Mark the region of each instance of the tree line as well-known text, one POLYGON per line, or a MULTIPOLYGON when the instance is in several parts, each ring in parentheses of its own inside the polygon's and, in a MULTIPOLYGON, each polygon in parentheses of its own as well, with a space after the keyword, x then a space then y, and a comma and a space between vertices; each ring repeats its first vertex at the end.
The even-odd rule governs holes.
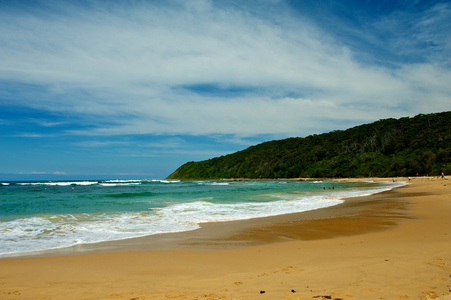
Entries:
POLYGON ((304 138, 290 138, 265 142, 231 154, 198 162, 188 162, 180 167, 167 178, 174 179, 262 178, 272 179, 281 178, 333 178, 356 177, 385 177, 427 175, 440 175, 443 171, 447 174, 451 173, 451 111, 431 114, 421 114, 411 118, 390 119, 380 120, 373 123, 357 126, 343 131, 339 130, 327 133, 308 136, 304 138))

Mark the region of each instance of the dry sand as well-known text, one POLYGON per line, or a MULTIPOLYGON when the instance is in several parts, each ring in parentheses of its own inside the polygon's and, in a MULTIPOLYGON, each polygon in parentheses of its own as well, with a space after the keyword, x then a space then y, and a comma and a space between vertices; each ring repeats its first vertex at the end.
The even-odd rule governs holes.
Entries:
POLYGON ((305 213, 238 222, 207 224, 201 229, 184 234, 169 234, 119 242, 90 245, 42 254, 38 257, 0 259, 0 299, 451 299, 451 181, 446 178, 412 178, 411 185, 369 197, 348 200, 342 205, 305 213))

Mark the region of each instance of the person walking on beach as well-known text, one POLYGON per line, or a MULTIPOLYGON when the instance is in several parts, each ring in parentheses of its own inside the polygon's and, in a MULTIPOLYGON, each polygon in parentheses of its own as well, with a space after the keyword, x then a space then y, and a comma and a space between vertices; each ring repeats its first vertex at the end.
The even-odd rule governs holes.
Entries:
POLYGON ((444 172, 442 172, 441 175, 442 179, 446 178, 445 177, 444 172))

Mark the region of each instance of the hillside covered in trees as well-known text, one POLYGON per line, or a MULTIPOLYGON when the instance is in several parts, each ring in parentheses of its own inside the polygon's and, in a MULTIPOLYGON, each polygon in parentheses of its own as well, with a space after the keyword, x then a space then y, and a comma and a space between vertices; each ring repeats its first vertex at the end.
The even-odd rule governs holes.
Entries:
POLYGON ((426 115, 421 114, 411 118, 407 117, 399 119, 387 119, 341 131, 335 131, 328 133, 308 136, 304 138, 291 138, 266 142, 256 145, 235 153, 199 162, 189 162, 183 165, 167 178, 172 179, 208 179, 231 178, 324 178, 357 177, 384 177, 426 175, 439 175, 443 172, 451 174, 451 111, 426 115))

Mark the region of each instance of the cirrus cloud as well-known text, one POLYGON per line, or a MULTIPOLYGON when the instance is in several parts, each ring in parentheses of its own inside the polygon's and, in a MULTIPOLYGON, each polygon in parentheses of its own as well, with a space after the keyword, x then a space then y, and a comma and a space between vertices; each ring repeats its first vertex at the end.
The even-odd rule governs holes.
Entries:
POLYGON ((445 1, 421 1, 389 4, 369 3, 356 5, 343 1, 331 1, 326 5, 320 5, 315 1, 211 1, 205 0, 175 1, 42 1, 20 3, 0 2, 0 107, 20 113, 0 115, 0 127, 15 129, 6 132, 15 137, 67 137, 67 144, 85 149, 116 147, 125 155, 152 156, 159 151, 147 152, 151 147, 161 149, 162 141, 168 148, 199 153, 199 149, 188 146, 187 140, 196 141, 203 151, 226 153, 228 149, 203 149, 204 145, 192 137, 203 136, 210 141, 224 139, 240 147, 263 138, 299 136, 339 129, 388 117, 399 117, 451 109, 451 62, 448 55, 451 51, 450 29, 451 5, 445 1), (134 144, 136 135, 149 136, 150 141, 137 143, 142 149, 137 152, 123 150, 125 146, 134 144), (17 117, 24 108, 36 113, 23 121, 17 117))

